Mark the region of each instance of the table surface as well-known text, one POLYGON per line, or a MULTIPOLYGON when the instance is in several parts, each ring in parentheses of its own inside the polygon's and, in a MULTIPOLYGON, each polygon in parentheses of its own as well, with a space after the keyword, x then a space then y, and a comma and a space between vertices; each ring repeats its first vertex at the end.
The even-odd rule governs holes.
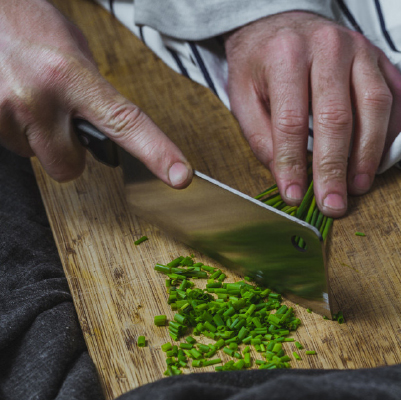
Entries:
MULTIPOLYGON (((165 263, 179 255, 188 255, 193 251, 146 222, 130 214, 124 195, 121 171, 101 165, 89 156, 86 171, 79 179, 62 185, 52 181, 43 171, 35 158, 32 162, 87 345, 100 377, 106 397, 111 399, 135 387, 162 378, 165 364, 160 345, 169 340, 167 329, 153 326, 153 315, 164 314, 171 318, 173 314, 166 302, 164 279, 152 269, 157 262, 165 263), (140 334, 148 338, 148 347, 138 349, 135 342, 140 334), (144 234, 150 239, 137 247, 132 243, 144 234)), ((400 229, 401 223, 399 197, 401 186, 400 171, 393 169, 378 177, 370 193, 363 197, 351 198, 348 216, 336 221, 326 249, 330 283, 335 301, 346 317, 346 324, 323 320, 321 316, 294 305, 296 313, 304 323, 293 336, 311 350, 316 350, 318 354, 290 364, 294 368, 358 368, 401 363, 400 280, 400 229), (366 237, 355 236, 356 231, 366 232, 366 237)), ((54 4, 83 30, 102 74, 124 95, 138 105, 179 145, 195 168, 252 197, 272 183, 271 175, 253 156, 234 118, 215 96, 206 89, 173 72, 125 28, 100 7, 88 0, 53 0, 54 4)), ((218 265, 195 251, 196 260, 218 265)), ((286 348, 292 352, 294 345, 288 342, 286 348)), ((229 280, 239 279, 228 271, 229 280)), ((199 371, 214 370, 210 366, 199 371)))

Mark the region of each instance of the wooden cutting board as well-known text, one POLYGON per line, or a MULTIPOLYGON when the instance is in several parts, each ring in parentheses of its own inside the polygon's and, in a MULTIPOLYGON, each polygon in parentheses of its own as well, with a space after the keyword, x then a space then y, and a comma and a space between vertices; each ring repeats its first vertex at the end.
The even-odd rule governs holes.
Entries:
MULTIPOLYGON (((153 326, 153 316, 159 314, 174 315, 167 304, 163 277, 152 270, 156 262, 165 263, 179 255, 188 255, 193 251, 142 220, 129 214, 124 197, 121 170, 106 167, 88 157, 87 169, 81 178, 69 183, 59 184, 47 177, 36 160, 32 162, 89 351, 98 371, 107 400, 111 399, 135 387, 162 378, 165 365, 160 346, 169 340, 167 329, 153 326), (135 342, 140 334, 147 337, 148 347, 138 349, 135 342), (150 239, 137 247, 132 242, 146 234, 150 239)), ((309 349, 316 350, 318 354, 291 364, 295 368, 356 368, 389 365, 401 362, 401 301, 400 201, 401 183, 400 171, 394 169, 378 177, 370 194, 360 198, 351 198, 348 217, 335 222, 327 250, 330 281, 336 302, 348 321, 342 326, 296 306, 296 313, 304 323, 293 336, 309 349), (355 237, 355 231, 366 232, 366 237, 355 237)), ((121 92, 144 110, 183 150, 195 168, 249 195, 254 195, 273 183, 270 174, 255 160, 232 115, 208 90, 174 73, 152 54, 144 45, 100 7, 88 0, 53 0, 54 4, 80 27, 87 37, 102 74, 121 92)), ((217 265, 195 251, 197 260, 217 265)), ((286 350, 293 351, 294 345, 289 342, 286 350)), ((228 272, 230 280, 239 279, 228 272)))

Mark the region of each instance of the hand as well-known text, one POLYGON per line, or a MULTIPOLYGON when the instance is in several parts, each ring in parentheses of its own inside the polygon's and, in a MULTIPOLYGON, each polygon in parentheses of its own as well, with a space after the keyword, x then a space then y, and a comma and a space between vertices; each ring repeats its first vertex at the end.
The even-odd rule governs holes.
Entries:
POLYGON ((308 117, 310 102, 314 118, 313 178, 316 199, 319 209, 328 216, 341 217, 347 210, 347 192, 356 195, 365 193, 369 190, 383 154, 401 130, 401 117, 397 116, 395 108, 401 116, 401 75, 381 51, 360 34, 314 14, 303 12, 288 12, 264 18, 241 28, 227 35, 225 44, 229 69, 229 96, 232 110, 257 158, 272 171, 284 200, 291 205, 299 204, 307 188, 307 158, 308 117), (353 125, 354 133, 352 150, 348 161, 353 125))
POLYGON ((84 169, 85 150, 80 144, 72 128, 71 119, 77 117, 86 119, 119 145, 146 164, 153 173, 170 186, 181 189, 191 183, 192 171, 183 154, 141 110, 122 96, 100 76, 81 32, 45 0, 0 0, 0 144, 23 156, 36 155, 48 174, 58 181, 65 181, 77 177, 84 169))

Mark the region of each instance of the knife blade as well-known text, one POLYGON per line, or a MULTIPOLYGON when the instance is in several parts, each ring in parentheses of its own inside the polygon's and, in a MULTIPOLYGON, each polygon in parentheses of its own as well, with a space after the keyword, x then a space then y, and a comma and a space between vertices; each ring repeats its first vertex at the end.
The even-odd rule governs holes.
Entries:
MULTIPOLYGON (((329 317, 336 312, 330 289, 325 261, 324 243, 321 235, 317 229, 307 223, 264 204, 200 172, 195 170, 192 183, 185 189, 177 190, 170 187, 158 179, 138 160, 120 148, 117 148, 119 161, 123 171, 126 196, 131 211, 136 215, 159 227, 189 246, 212 258, 226 267, 242 275, 248 276, 260 285, 270 288, 282 294, 290 300, 315 312, 329 317), (306 242, 306 248, 302 249, 295 243, 298 236, 306 242)), ((80 120, 74 124, 79 137, 86 136, 82 142, 95 154, 99 152, 99 131, 88 122, 80 120), (92 147, 90 137, 93 133, 96 129, 96 148, 92 147)), ((107 157, 101 152, 101 161, 107 163, 107 157)), ((109 150, 110 143, 106 139, 100 143, 106 143, 109 150)), ((116 165, 115 157, 112 164, 116 165)))

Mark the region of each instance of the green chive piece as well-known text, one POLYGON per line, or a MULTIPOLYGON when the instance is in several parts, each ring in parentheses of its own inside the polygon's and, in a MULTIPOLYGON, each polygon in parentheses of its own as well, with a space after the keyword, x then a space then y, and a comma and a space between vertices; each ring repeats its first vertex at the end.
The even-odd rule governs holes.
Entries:
POLYGON ((193 360, 191 365, 193 366, 191 367, 202 367, 203 365, 203 360, 193 360))
POLYGON ((302 359, 298 354, 297 352, 293 352, 293 355, 296 360, 302 360, 302 359))
POLYGON ((154 317, 154 324, 157 326, 165 326, 166 324, 167 319, 166 315, 159 315, 154 317))
POLYGON ((308 355, 316 355, 316 351, 305 351, 305 354, 308 355))
POLYGON ((205 367, 208 366, 218 364, 222 362, 223 361, 219 358, 215 358, 217 359, 208 360, 203 363, 205 367))
POLYGON ((138 347, 145 347, 146 345, 146 341, 145 336, 139 336, 137 342, 138 347))
POLYGON ((166 352, 172 349, 173 345, 172 347, 172 344, 169 342, 166 343, 161 346, 162 351, 165 352, 166 352))
POLYGON ((364 237, 367 235, 361 232, 357 232, 359 231, 355 232, 355 235, 358 236, 364 237))
POLYGON ((244 364, 245 368, 250 368, 251 366, 251 357, 249 352, 246 352, 244 355, 244 364))
POLYGON ((188 336, 187 338, 186 336, 186 340, 189 344, 193 344, 192 345, 196 343, 196 338, 195 340, 192 336, 188 336))
POLYGON ((180 343, 180 347, 181 349, 185 349, 189 350, 193 348, 192 344, 188 343, 180 343))
POLYGON ((254 197, 256 198, 254 199, 261 199, 261 198, 278 190, 277 184, 274 184, 274 185, 267 189, 258 195, 254 197))
POLYGON ((322 235, 323 240, 325 240, 326 239, 331 227, 333 223, 333 219, 331 218, 327 218, 326 223, 323 230, 322 235))
POLYGON ((299 349, 300 349, 300 350, 304 348, 303 345, 298 342, 295 342, 295 346, 299 349))
POLYGON ((344 323, 345 321, 342 311, 337 312, 339 313, 333 315, 333 320, 337 321, 340 324, 344 323))
POLYGON ((135 245, 139 245, 139 244, 143 243, 143 242, 148 240, 148 237, 146 236, 142 236, 142 237, 135 241, 134 243, 135 245))
POLYGON ((313 196, 313 179, 296 213, 296 217, 300 219, 302 219, 302 217, 306 211, 307 207, 309 207, 310 202, 313 196))

